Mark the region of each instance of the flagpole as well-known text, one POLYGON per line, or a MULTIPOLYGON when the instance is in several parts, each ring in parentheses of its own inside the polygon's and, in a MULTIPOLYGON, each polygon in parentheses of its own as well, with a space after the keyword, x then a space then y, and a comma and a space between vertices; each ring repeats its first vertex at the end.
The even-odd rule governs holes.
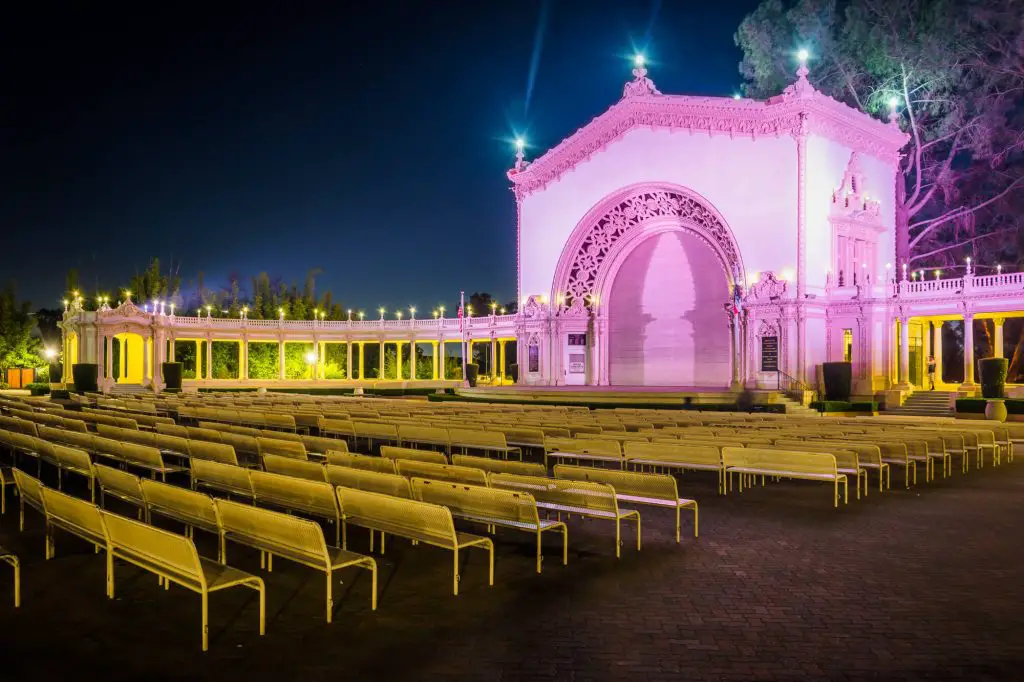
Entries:
POLYGON ((465 304, 464 291, 460 291, 459 320, 462 345, 461 359, 462 363, 462 373, 463 381, 467 381, 467 349, 465 325, 465 304))

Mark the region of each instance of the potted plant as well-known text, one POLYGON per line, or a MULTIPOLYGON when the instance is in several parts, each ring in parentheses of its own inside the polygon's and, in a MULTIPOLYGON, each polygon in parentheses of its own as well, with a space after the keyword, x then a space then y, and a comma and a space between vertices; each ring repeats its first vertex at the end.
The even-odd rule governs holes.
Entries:
POLYGON ((475 387, 477 383, 479 369, 479 365, 472 363, 468 363, 466 366, 466 379, 469 387, 475 387))
POLYGON ((1004 391, 1008 368, 1008 360, 1004 358, 987 358, 979 361, 979 366, 981 381, 982 397, 986 399, 985 415, 987 419, 1002 422, 1006 420, 1007 412, 1004 402, 1005 396, 1004 391))

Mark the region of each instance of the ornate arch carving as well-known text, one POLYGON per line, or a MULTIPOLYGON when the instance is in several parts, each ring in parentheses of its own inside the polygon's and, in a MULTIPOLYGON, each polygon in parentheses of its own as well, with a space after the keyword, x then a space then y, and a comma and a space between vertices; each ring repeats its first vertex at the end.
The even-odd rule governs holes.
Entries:
POLYGON ((553 284, 552 300, 558 315, 583 308, 590 309, 593 304, 591 298, 607 264, 605 259, 617 244, 643 231, 643 226, 650 221, 668 218, 679 220, 680 228, 697 236, 711 248, 721 263, 731 286, 743 281, 743 269, 739 248, 729 227, 715 209, 702 197, 684 188, 667 184, 644 184, 627 188, 603 201, 588 213, 572 233, 560 257, 553 284))

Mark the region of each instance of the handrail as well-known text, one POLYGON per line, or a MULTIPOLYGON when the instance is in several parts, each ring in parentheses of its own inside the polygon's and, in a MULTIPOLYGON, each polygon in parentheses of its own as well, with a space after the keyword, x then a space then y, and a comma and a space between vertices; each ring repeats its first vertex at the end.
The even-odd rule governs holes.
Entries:
POLYGON ((791 376, 781 370, 777 370, 777 390, 782 391, 787 393, 793 391, 815 391, 802 381, 791 376))

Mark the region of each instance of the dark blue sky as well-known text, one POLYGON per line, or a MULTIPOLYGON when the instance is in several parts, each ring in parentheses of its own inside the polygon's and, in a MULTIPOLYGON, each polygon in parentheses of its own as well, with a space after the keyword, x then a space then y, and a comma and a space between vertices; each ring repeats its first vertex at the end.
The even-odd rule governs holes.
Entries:
POLYGON ((229 273, 277 277, 301 283, 308 268, 322 267, 317 290, 330 288, 343 305, 359 308, 452 305, 460 289, 489 291, 502 301, 515 298, 515 210, 504 171, 512 163, 512 131, 523 131, 536 156, 616 102, 629 75, 628 57, 649 31, 650 74, 665 93, 729 94, 740 82, 732 33, 756 0, 725 0, 715 3, 552 0, 528 112, 524 104, 541 3, 448 0, 412 2, 378 0, 327 11, 266 9, 239 3, 233 11, 150 3, 85 11, 36 5, 6 13, 1 50, 5 66, 0 201, 5 265, 1 275, 41 307, 58 303, 68 268, 78 267, 85 288, 118 286, 155 256, 179 264, 185 287, 202 270, 209 286, 223 283, 229 273))

